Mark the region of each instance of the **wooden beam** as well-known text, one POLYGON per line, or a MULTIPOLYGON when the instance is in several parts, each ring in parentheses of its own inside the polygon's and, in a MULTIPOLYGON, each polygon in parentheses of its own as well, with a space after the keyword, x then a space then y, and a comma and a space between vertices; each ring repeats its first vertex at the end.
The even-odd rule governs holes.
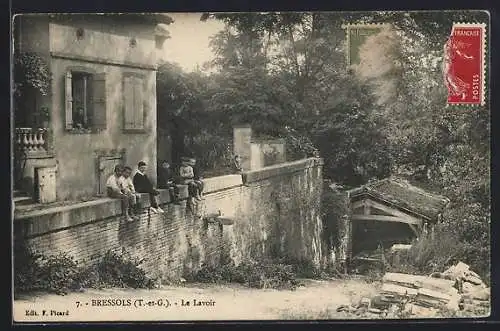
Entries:
POLYGON ((366 203, 372 207, 375 208, 379 209, 394 216, 401 217, 407 219, 412 219, 414 224, 421 224, 422 220, 418 218, 412 216, 406 213, 400 211, 396 209, 374 201, 369 199, 368 199, 364 202, 366 203))
POLYGON ((352 209, 361 208, 359 207, 364 207, 365 203, 364 204, 365 200, 360 200, 362 201, 357 201, 352 203, 351 206, 352 209))
POLYGON ((354 214, 356 215, 352 215, 352 220, 366 220, 391 222, 395 222, 408 224, 415 225, 420 225, 421 221, 409 218, 393 216, 377 215, 360 215, 354 214))
POLYGON ((358 208, 362 208, 363 210, 363 214, 365 215, 369 215, 371 212, 371 206, 365 198, 364 200, 358 201, 355 202, 351 204, 351 210, 357 209, 358 208))
POLYGON ((412 224, 408 223, 407 223, 410 228, 414 233, 417 237, 420 235, 420 234, 416 226, 412 224))
POLYGON ((370 215, 371 213, 371 206, 367 203, 365 202, 363 207, 363 211, 364 215, 370 215))

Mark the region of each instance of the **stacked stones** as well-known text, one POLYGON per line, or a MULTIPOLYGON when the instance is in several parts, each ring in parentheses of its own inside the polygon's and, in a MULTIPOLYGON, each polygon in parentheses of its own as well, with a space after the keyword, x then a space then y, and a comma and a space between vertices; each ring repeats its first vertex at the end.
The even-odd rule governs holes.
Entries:
POLYGON ((386 273, 382 279, 382 287, 378 295, 371 298, 362 298, 359 303, 350 307, 346 306, 339 307, 337 311, 344 311, 368 317, 390 318, 411 317, 437 317, 444 309, 459 315, 463 312, 476 314, 490 308, 490 290, 476 273, 469 269, 468 265, 460 262, 441 273, 434 273, 429 276, 423 276, 400 273, 386 273))

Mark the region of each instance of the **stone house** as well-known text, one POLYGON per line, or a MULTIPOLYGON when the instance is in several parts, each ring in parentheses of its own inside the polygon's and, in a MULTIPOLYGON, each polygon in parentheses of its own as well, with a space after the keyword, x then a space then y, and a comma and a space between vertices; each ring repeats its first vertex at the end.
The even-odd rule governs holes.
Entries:
POLYGON ((164 27, 173 21, 170 17, 163 14, 27 14, 14 17, 14 55, 35 54, 47 64, 51 74, 50 92, 45 96, 35 92, 25 95, 21 107, 14 111, 15 125, 13 140, 14 150, 19 151, 14 155, 15 195, 23 193, 39 202, 49 202, 103 195, 106 178, 118 162, 134 166, 142 159, 150 165, 149 172, 151 178, 156 179, 157 130, 156 125, 156 78, 157 56, 169 34, 164 27), (38 120, 42 109, 49 115, 44 121, 38 120))

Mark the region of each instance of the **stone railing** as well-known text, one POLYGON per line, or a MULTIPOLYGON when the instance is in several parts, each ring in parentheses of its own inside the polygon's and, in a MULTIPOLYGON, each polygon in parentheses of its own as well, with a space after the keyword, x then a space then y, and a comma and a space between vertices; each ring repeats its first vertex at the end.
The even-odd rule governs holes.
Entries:
POLYGON ((14 144, 15 142, 17 148, 29 154, 42 154, 47 153, 49 149, 48 142, 48 130, 44 128, 35 129, 31 128, 16 128, 15 131, 14 144))

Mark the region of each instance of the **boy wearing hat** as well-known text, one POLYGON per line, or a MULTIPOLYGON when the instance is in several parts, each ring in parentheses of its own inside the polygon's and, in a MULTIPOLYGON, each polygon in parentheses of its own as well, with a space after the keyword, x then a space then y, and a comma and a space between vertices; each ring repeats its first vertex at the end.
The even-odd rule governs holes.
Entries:
POLYGON ((155 197, 160 193, 154 187, 152 183, 146 174, 147 164, 143 161, 138 162, 138 169, 133 178, 133 184, 137 192, 142 193, 148 193, 150 197, 150 201, 151 205, 150 209, 156 213, 163 213, 164 211, 159 207, 155 197))
POLYGON ((202 199, 201 193, 203 184, 199 178, 195 178, 195 175, 193 167, 195 163, 194 159, 185 158, 181 158, 181 165, 179 168, 179 175, 183 184, 187 184, 189 193, 191 197, 195 198, 197 200, 201 201, 202 199))
POLYGON ((167 160, 163 160, 157 170, 158 176, 158 187, 164 189, 168 189, 171 201, 175 204, 180 204, 179 199, 179 191, 177 185, 175 184, 176 180, 175 180, 173 172, 169 163, 167 160))

